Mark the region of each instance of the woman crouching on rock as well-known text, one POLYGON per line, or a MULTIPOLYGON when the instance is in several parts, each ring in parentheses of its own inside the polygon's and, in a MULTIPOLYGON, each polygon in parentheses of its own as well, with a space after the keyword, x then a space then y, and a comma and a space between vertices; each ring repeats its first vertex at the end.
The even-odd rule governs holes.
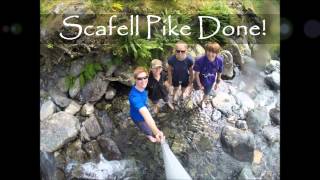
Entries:
POLYGON ((130 114, 131 118, 134 122, 144 134, 146 134, 147 138, 152 142, 160 142, 164 140, 165 138, 162 131, 159 130, 156 125, 155 122, 147 108, 148 97, 147 92, 145 89, 147 87, 148 81, 148 73, 146 69, 142 67, 137 67, 134 71, 135 84, 131 89, 129 94, 130 110, 130 114))

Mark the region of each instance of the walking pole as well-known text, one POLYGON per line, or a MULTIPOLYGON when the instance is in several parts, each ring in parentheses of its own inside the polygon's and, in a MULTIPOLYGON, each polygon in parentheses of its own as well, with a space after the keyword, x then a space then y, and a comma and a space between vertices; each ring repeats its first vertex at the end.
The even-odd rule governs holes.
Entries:
POLYGON ((166 178, 168 180, 192 180, 192 179, 189 174, 188 174, 184 168, 180 163, 173 153, 165 140, 164 139, 161 143, 162 154, 163 156, 165 168, 166 178))

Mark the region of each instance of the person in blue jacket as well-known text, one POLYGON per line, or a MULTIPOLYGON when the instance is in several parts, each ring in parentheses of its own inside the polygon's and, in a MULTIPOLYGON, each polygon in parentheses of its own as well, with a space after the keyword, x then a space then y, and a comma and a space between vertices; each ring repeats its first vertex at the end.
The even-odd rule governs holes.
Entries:
POLYGON ((130 110, 130 114, 131 118, 136 125, 147 137, 151 142, 162 142, 165 138, 163 132, 159 130, 147 107, 148 107, 148 97, 146 89, 148 82, 148 73, 146 69, 142 67, 137 67, 134 71, 134 75, 135 83, 132 87, 129 94, 130 110))

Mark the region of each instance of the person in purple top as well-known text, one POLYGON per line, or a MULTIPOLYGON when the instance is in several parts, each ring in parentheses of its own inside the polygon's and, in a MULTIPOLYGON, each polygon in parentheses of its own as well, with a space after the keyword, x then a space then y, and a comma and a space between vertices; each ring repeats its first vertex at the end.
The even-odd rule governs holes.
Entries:
POLYGON ((206 54, 195 61, 195 65, 194 65, 193 69, 195 72, 195 77, 198 87, 204 91, 204 95, 200 105, 203 106, 203 101, 204 103, 207 99, 212 89, 214 83, 215 83, 214 88, 214 90, 216 90, 221 80, 221 74, 223 70, 223 57, 217 54, 220 52, 220 46, 218 43, 214 42, 215 43, 208 43, 205 48, 206 52, 206 54))

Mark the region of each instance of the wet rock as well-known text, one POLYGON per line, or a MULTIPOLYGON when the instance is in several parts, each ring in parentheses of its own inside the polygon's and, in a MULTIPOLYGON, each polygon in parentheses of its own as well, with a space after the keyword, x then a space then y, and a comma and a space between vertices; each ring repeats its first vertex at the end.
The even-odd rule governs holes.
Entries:
POLYGON ((269 113, 271 119, 274 124, 279 125, 280 125, 280 109, 278 108, 274 108, 270 110, 269 113))
POLYGON ((275 90, 279 90, 280 88, 280 76, 279 72, 274 71, 274 72, 267 76, 266 75, 265 82, 270 88, 270 89, 275 90))
POLYGON ((238 180, 255 180, 256 178, 253 174, 251 168, 247 166, 245 167, 241 170, 240 176, 239 174, 238 180))
POLYGON ((44 120, 49 117, 55 112, 56 108, 55 104, 50 100, 47 100, 46 102, 42 104, 40 112, 40 119, 41 121, 44 120))
POLYGON ((40 151, 40 168, 42 177, 48 179, 52 177, 54 177, 55 171, 56 170, 54 158, 52 153, 44 152, 40 151))
POLYGON ((214 108, 212 115, 211 114, 211 119, 214 121, 218 121, 221 117, 222 116, 220 111, 219 111, 215 109, 214 108))
POLYGON ((212 144, 209 138, 204 136, 203 135, 200 139, 200 140, 197 145, 198 146, 200 150, 204 152, 204 151, 208 151, 212 149, 212 144))
POLYGON ((101 135, 103 136, 99 136, 97 139, 104 157, 109 160, 117 160, 121 159, 121 153, 118 147, 114 141, 110 138, 105 136, 106 135, 101 135))
POLYGON ((255 143, 254 145, 254 140, 253 135, 251 132, 247 131, 243 131, 233 127, 229 126, 225 126, 222 130, 221 135, 221 141, 223 148, 224 151, 229 154, 236 159, 240 161, 243 161, 252 162, 253 158, 253 154, 255 143))
POLYGON ((236 100, 241 107, 241 108, 244 112, 245 113, 246 113, 251 110, 255 107, 254 101, 251 99, 249 95, 243 92, 238 92, 235 96, 236 100))
POLYGON ((67 113, 63 112, 54 113, 51 117, 40 123, 40 149, 43 151, 52 152, 58 149, 68 142, 76 138, 77 135, 80 128, 79 121, 77 118, 67 113))
POLYGON ((236 106, 236 102, 234 98, 230 95, 226 93, 222 92, 218 92, 216 97, 213 98, 212 101, 213 106, 223 113, 226 114, 232 114, 232 107, 235 106, 236 106))
POLYGON ((76 161, 82 163, 88 160, 88 156, 84 150, 82 148, 82 144, 80 140, 79 139, 74 142, 69 144, 65 151, 66 156, 66 160, 69 162, 70 161, 76 161))
POLYGON ((55 166, 60 169, 64 169, 64 168, 66 164, 66 162, 64 154, 61 154, 63 153, 59 151, 55 151, 54 154, 55 162, 55 166))
POLYGON ((247 114, 247 118, 246 119, 248 127, 252 130, 252 132, 256 133, 262 129, 262 128, 270 123, 267 111, 265 108, 261 107, 248 112, 247 114))
POLYGON ((79 104, 74 101, 72 101, 69 105, 69 106, 63 111, 72 115, 76 114, 78 111, 79 113, 79 111, 81 107, 79 104))
MULTIPOLYGON (((61 166, 60 166, 57 158, 52 153, 42 152, 41 150, 40 155, 40 169, 41 175, 43 179, 52 179, 63 180, 65 179, 64 174, 65 173, 61 170, 60 169, 61 166)), ((64 168, 63 166, 62 168, 64 168)))
POLYGON ((246 121, 241 120, 237 120, 235 124, 235 127, 239 129, 246 130, 248 130, 248 127, 246 121))
POLYGON ((176 135, 173 141, 171 148, 172 152, 176 154, 179 154, 183 152, 187 152, 186 151, 189 146, 187 142, 184 137, 180 135, 176 135))
POLYGON ((68 164, 66 168, 66 175, 68 179, 142 179, 139 174, 139 170, 134 160, 109 161, 104 159, 102 155, 100 155, 100 159, 99 163, 92 162, 84 163, 86 164, 72 163, 68 164))
POLYGON ((272 73, 273 71, 280 72, 280 61, 275 60, 271 60, 269 64, 266 65, 265 69, 265 73, 268 74, 272 73))
POLYGON ((263 90, 258 93, 254 99, 254 101, 257 107, 259 106, 263 106, 267 107, 273 104, 276 99, 276 97, 273 91, 272 91, 268 89, 264 90, 263 90))
POLYGON ((264 172, 264 174, 262 176, 262 180, 270 180, 274 179, 273 176, 273 175, 272 171, 268 171, 264 172))
POLYGON ((97 141, 96 140, 92 140, 94 141, 91 141, 85 144, 84 145, 83 147, 86 152, 89 156, 89 160, 90 159, 98 161, 99 159, 99 155, 101 154, 101 150, 99 145, 97 141))
POLYGON ((266 126, 265 128, 264 126, 262 133, 264 137, 265 137, 269 144, 274 144, 275 142, 279 142, 280 140, 280 132, 279 128, 278 128, 271 126, 266 126))
POLYGON ((94 138, 98 136, 98 135, 102 133, 102 130, 94 114, 93 114, 83 122, 83 126, 85 127, 86 131, 92 139, 93 138, 94 138))

